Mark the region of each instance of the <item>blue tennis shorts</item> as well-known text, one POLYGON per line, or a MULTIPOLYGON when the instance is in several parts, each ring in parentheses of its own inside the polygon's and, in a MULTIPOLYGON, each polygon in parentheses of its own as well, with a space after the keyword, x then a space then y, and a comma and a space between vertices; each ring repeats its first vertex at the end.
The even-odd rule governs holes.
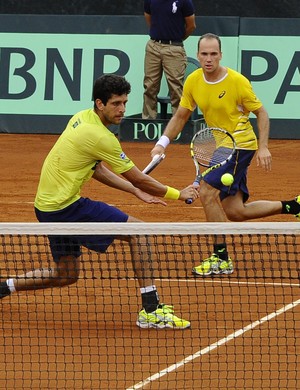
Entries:
MULTIPOLYGON (((75 223, 94 222, 127 222, 129 216, 115 207, 107 205, 106 203, 91 200, 88 198, 81 198, 69 206, 61 210, 52 212, 44 212, 35 208, 36 216, 39 222, 71 222, 75 223)), ((54 261, 58 263, 61 257, 71 255, 77 257, 81 256, 81 245, 87 248, 100 253, 104 253, 108 247, 113 241, 115 237, 106 235, 99 235, 87 236, 89 235, 59 236, 52 235, 48 237, 54 261)))
POLYGON ((206 175, 203 179, 206 183, 219 190, 220 190, 220 199, 221 201, 227 197, 235 195, 238 191, 242 191, 243 197, 245 203, 249 197, 249 193, 247 185, 247 171, 250 164, 256 152, 252 150, 246 150, 240 149, 235 152, 231 160, 223 166, 212 171, 206 175), (231 173, 234 177, 234 183, 230 186, 224 186, 221 181, 221 178, 224 173, 231 173))

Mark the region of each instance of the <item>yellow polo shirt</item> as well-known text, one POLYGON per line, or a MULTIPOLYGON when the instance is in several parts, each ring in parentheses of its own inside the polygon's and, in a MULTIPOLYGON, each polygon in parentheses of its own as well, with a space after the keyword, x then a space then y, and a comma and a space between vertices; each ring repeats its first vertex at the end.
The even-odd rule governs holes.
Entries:
POLYGON ((42 211, 54 211, 63 209, 73 203, 80 198, 80 191, 85 182, 92 177, 96 164, 100 161, 106 162, 116 174, 120 174, 129 170, 135 165, 124 153, 118 140, 115 135, 108 130, 102 123, 100 119, 93 109, 89 109, 80 112, 73 116, 44 161, 34 205, 38 209, 42 211))
POLYGON ((239 73, 227 67, 227 75, 218 81, 213 83, 205 80, 202 67, 189 75, 184 84, 183 93, 180 103, 181 106, 192 111, 197 104, 202 112, 206 122, 209 127, 216 127, 225 129, 233 135, 237 144, 237 148, 242 149, 257 150, 257 139, 254 131, 249 119, 249 113, 256 110, 263 106, 261 102, 256 96, 248 79, 239 73))

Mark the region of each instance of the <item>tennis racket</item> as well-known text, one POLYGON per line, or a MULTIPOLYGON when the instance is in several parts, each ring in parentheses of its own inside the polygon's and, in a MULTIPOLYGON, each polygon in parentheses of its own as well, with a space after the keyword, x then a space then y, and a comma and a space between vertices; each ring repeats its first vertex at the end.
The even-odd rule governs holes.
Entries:
POLYGON ((164 159, 165 158, 165 154, 161 154, 161 155, 158 154, 154 156, 151 161, 144 169, 142 172, 146 174, 148 174, 152 172, 164 159))
MULTIPOLYGON (((190 151, 196 170, 196 177, 194 181, 194 185, 197 186, 204 177, 206 175, 213 170, 225 165, 229 161, 230 161, 236 149, 236 144, 234 138, 228 131, 219 128, 207 127, 197 132, 192 138, 190 146, 190 151), (201 174, 200 170, 200 166, 206 168, 201 174)), ((194 201, 190 198, 185 201, 188 205, 194 201)))

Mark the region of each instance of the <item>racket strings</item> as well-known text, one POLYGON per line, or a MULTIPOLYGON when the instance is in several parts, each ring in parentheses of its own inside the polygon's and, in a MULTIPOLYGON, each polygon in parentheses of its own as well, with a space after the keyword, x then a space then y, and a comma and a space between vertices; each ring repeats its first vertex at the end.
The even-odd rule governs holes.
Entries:
POLYGON ((234 145, 232 139, 225 133, 208 129, 208 131, 201 133, 199 137, 196 138, 194 142, 193 149, 194 157, 198 160, 199 164, 207 167, 221 163, 231 156, 231 155, 234 150, 234 145))
POLYGON ((212 159, 213 155, 216 149, 216 145, 215 142, 207 142, 203 143, 194 143, 194 145, 193 149, 194 155, 198 162, 203 165, 208 166, 208 165, 212 159))

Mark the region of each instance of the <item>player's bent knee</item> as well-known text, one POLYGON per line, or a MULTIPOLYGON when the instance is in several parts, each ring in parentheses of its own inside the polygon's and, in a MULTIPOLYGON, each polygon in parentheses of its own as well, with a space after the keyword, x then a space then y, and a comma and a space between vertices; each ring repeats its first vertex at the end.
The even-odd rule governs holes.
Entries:
POLYGON ((56 281, 56 285, 61 287, 66 286, 68 286, 74 284, 78 281, 80 272, 79 270, 73 268, 69 269, 61 268, 63 269, 57 269, 56 274, 56 278, 55 276, 56 281))
POLYGON ((245 219, 242 213, 237 212, 234 210, 224 210, 227 217, 230 221, 235 222, 240 222, 245 221, 245 219))
POLYGON ((79 277, 76 275, 66 275, 64 276, 60 276, 56 279, 57 281, 56 285, 60 287, 67 286, 69 286, 76 283, 78 281, 79 277))

